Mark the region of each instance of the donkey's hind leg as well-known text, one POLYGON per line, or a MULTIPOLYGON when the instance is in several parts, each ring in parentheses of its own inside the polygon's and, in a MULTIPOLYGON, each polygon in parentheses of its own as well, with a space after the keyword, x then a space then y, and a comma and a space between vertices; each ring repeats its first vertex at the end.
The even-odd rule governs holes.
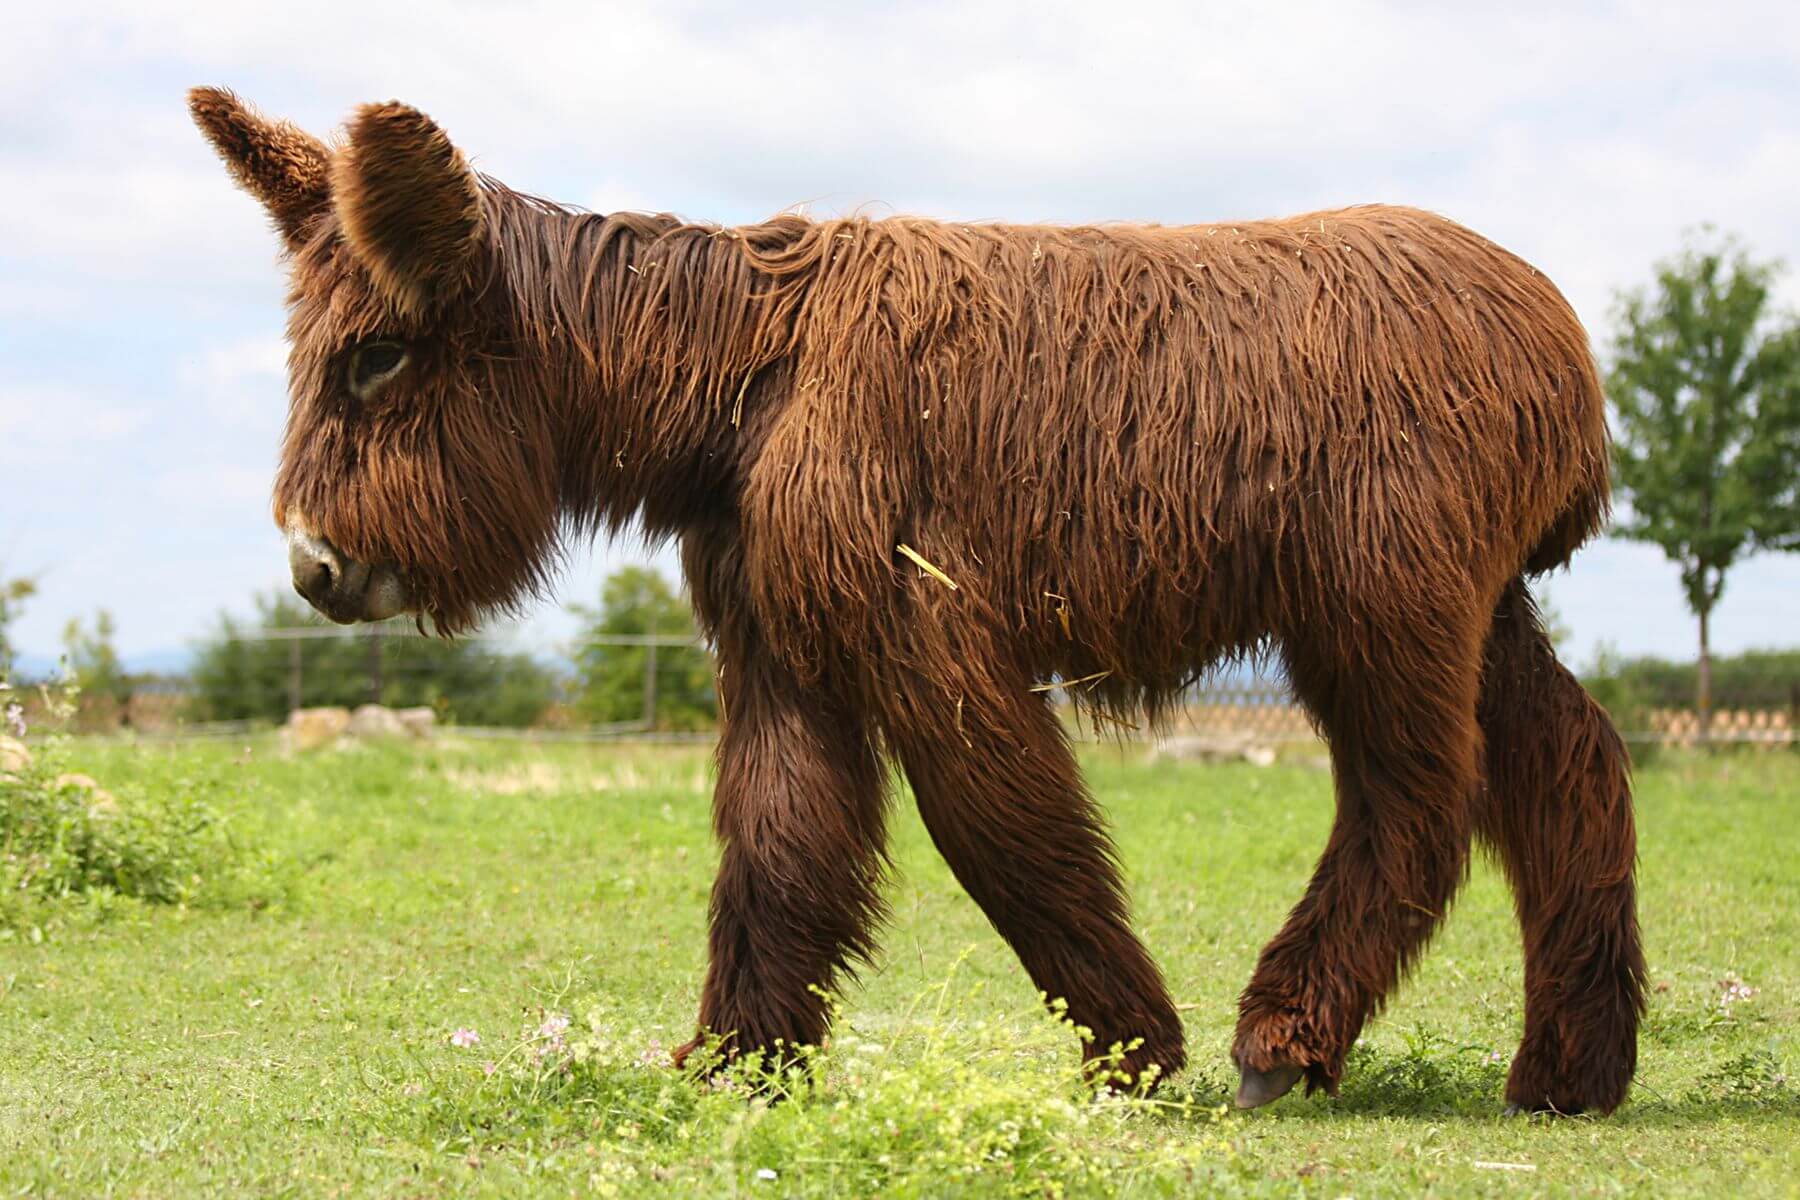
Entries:
POLYGON ((1645 969, 1635 912, 1634 881, 1635 839, 1626 752, 1606 715, 1558 661, 1523 583, 1515 580, 1501 599, 1487 643, 1479 717, 1486 740, 1487 788, 1478 807, 1478 832, 1496 849, 1513 886, 1525 946, 1525 1035, 1508 1080, 1507 1101, 1517 1109, 1609 1112, 1622 1101, 1635 1069, 1637 1028, 1644 1004, 1645 969))
POLYGON ((1304 1076, 1309 1087, 1335 1092, 1348 1048, 1437 926, 1466 871, 1477 769, 1476 700, 1484 616, 1448 607, 1436 614, 1414 614, 1378 629, 1370 620, 1353 625, 1354 638, 1301 637, 1285 647, 1290 680, 1329 738, 1337 791, 1336 823, 1308 889, 1277 936, 1268 944, 1243 995, 1233 1055, 1241 1074, 1238 1105, 1249 1108, 1275 1099, 1304 1076))

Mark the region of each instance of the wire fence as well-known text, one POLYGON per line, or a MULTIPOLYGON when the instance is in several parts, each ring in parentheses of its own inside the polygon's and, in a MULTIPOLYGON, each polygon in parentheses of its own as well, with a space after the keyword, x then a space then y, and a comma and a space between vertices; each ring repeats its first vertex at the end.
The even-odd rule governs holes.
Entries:
MULTIPOLYGON (((281 725, 295 711, 375 705, 428 708, 460 737, 550 742, 705 741, 716 735, 716 700, 712 659, 706 643, 688 634, 604 634, 530 651, 495 640, 469 639, 452 643, 422 636, 410 625, 387 623, 348 629, 314 626, 233 631, 228 652, 208 651, 189 674, 132 678, 124 688, 85 697, 77 724, 84 732, 125 732, 149 739, 238 738, 281 725)), ((1317 727, 1278 675, 1244 668, 1207 676, 1192 687, 1155 728, 1098 723, 1079 712, 1064 687, 1050 693, 1075 739, 1151 743, 1173 756, 1269 761, 1278 755, 1324 753, 1317 727)), ((1790 695, 1789 705, 1717 709, 1705 723, 1694 710, 1644 705, 1614 706, 1614 718, 1627 742, 1648 747, 1740 746, 1755 749, 1800 748, 1800 681, 1763 687, 1759 695, 1790 695)))
MULTIPOLYGON (((369 703, 383 703, 394 680, 447 681, 456 666, 462 675, 475 677, 462 686, 478 689, 503 666, 529 660, 541 669, 532 679, 543 688, 544 711, 532 721, 507 727, 572 737, 597 737, 658 730, 666 697, 660 684, 669 655, 693 659, 706 679, 713 675, 710 650, 701 638, 684 634, 600 634, 558 644, 535 656, 497 642, 465 642, 451 665, 437 652, 411 657, 394 655, 388 647, 396 644, 436 651, 446 643, 423 636, 404 624, 371 624, 355 631, 313 626, 262 630, 240 635, 241 641, 285 644, 288 649, 285 667, 285 690, 288 710, 307 708, 309 695, 341 696, 363 686, 369 703), (578 728, 555 707, 570 696, 584 653, 609 649, 631 649, 641 655, 629 667, 614 663, 614 673, 632 677, 627 686, 612 691, 641 697, 641 715, 632 720, 590 721, 578 728), (310 642, 339 643, 358 639, 366 646, 359 665, 346 665, 342 658, 309 664, 304 648, 310 642)), ((195 682, 187 680, 184 688, 192 693, 195 682)), ((445 709, 457 702, 446 695, 445 709)))

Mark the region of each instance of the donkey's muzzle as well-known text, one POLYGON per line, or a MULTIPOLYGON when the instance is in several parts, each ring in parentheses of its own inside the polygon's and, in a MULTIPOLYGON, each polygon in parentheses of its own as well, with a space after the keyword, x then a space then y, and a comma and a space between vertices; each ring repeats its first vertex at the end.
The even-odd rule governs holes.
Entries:
POLYGON ((352 560, 324 538, 293 529, 288 532, 289 559, 295 590, 324 616, 340 624, 382 620, 407 610, 406 590, 395 568, 385 565, 372 566, 352 560))

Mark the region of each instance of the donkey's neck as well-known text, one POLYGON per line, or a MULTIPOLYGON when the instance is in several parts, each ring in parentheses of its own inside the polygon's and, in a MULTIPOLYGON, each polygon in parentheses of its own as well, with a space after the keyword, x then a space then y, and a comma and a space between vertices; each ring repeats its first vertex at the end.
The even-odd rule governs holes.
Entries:
POLYGON ((618 527, 640 513, 648 533, 662 536, 728 502, 731 487, 760 398, 759 380, 778 370, 793 350, 794 316, 812 273, 782 252, 804 238, 810 224, 795 217, 740 230, 693 226, 665 216, 573 214, 509 196, 510 221, 503 218, 502 245, 527 357, 559 421, 564 502, 575 524, 618 527))

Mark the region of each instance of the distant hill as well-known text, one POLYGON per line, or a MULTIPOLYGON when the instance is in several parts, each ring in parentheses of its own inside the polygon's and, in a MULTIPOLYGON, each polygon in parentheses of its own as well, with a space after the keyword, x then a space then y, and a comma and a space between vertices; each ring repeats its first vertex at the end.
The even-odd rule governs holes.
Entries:
POLYGON ((187 673, 192 664, 194 655, 191 649, 183 647, 159 649, 121 656, 126 671, 133 673, 161 675, 177 675, 187 673))
POLYGON ((23 681, 32 681, 44 679, 55 673, 59 666, 59 660, 28 652, 23 652, 15 655, 12 666, 12 678, 23 681))
MULTIPOLYGON (((165 675, 184 675, 192 665, 193 653, 189 648, 162 648, 122 656, 122 665, 127 672, 134 674, 165 675)), ((14 657, 13 676, 20 681, 38 681, 52 677, 59 671, 61 664, 60 656, 51 656, 30 652, 23 652, 14 657)))

